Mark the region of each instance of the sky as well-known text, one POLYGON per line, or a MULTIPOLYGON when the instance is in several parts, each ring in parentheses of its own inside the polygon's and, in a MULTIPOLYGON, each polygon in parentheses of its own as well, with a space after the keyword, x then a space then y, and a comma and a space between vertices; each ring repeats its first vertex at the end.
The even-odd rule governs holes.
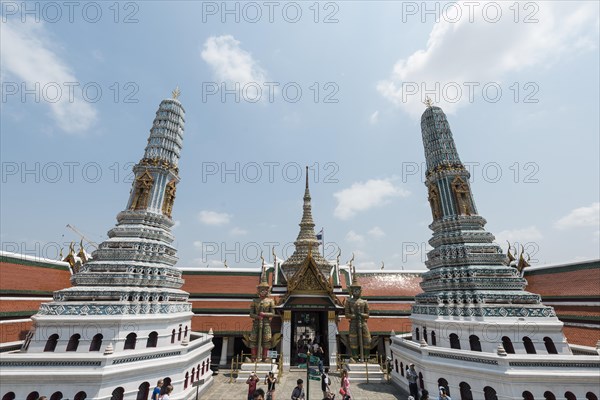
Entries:
POLYGON ((357 270, 424 270, 432 217, 427 200, 420 117, 426 95, 447 114, 461 159, 472 173, 471 185, 479 213, 488 221, 486 227, 505 250, 507 240, 525 249, 535 266, 600 258, 599 2, 394 2, 390 1, 298 2, 125 1, 121 2, 2 2, 0 31, 1 135, 2 188, 0 209, 2 250, 56 259, 60 249, 80 240, 69 224, 95 243, 103 240, 127 201, 132 179, 131 166, 140 160, 158 105, 178 85, 186 119, 179 183, 173 214, 179 268, 223 267, 259 267, 261 250, 270 262, 273 245, 278 258, 290 257, 299 228, 304 188, 304 166, 308 166, 315 230, 324 230, 326 258, 347 262, 354 254, 357 270))

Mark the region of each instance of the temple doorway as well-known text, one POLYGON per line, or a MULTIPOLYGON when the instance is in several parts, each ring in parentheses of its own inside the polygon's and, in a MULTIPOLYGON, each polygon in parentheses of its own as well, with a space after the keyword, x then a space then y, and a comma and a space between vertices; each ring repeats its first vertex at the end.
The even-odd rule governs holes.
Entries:
MULTIPOLYGON (((309 345, 313 346, 316 341, 324 351, 324 364, 328 366, 328 351, 327 347, 328 339, 327 311, 292 311, 292 329, 291 354, 290 365, 296 365, 307 362, 298 356, 298 354, 307 352, 309 345)), ((313 352, 312 347, 309 351, 313 352)))

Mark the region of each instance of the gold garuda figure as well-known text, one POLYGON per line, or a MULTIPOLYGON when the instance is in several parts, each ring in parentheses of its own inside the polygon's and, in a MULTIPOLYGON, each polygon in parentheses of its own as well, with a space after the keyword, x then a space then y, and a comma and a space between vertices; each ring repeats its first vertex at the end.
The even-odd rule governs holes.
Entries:
POLYGON ((274 315, 275 301, 269 297, 270 288, 263 265, 263 271, 261 275, 261 281, 257 287, 258 298, 253 299, 250 309, 249 315, 253 321, 252 330, 249 337, 244 334, 244 342, 251 350, 252 361, 257 361, 257 355, 263 361, 267 361, 268 350, 277 345, 280 339, 280 334, 272 335, 271 326, 271 320, 274 315))
POLYGON ((361 298, 362 288, 357 282, 355 268, 353 272, 352 284, 350 286, 350 296, 345 303, 345 317, 350 320, 349 333, 349 345, 352 359, 360 361, 367 360, 371 349, 371 336, 367 324, 367 320, 369 317, 369 308, 367 300, 361 298))

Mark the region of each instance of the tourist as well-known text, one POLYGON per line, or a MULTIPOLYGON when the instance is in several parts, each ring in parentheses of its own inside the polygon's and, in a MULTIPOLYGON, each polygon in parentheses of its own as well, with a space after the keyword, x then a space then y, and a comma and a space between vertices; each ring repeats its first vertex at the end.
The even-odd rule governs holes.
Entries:
POLYGON ((159 400, 159 397, 161 393, 162 387, 164 383, 163 379, 159 379, 157 382, 157 384, 152 393, 151 400, 159 400))
POLYGON ((277 379, 272 371, 270 372, 269 372, 265 379, 265 383, 267 386, 267 400, 275 400, 275 389, 277 381, 277 379))
POLYGON ((305 400, 305 393, 303 389, 303 382, 302 378, 297 380, 297 385, 294 389, 291 396, 291 400, 305 400))
POLYGON ((326 399, 330 397, 330 391, 331 393, 330 386, 331 382, 329 376, 328 377, 329 369, 330 368, 325 368, 321 376, 321 387, 323 394, 323 398, 326 399))
POLYGON ((265 400, 265 393, 263 389, 262 388, 258 388, 253 392, 252 397, 253 400, 265 400))
POLYGON ((170 385, 166 387, 165 392, 160 399, 161 400, 170 400, 170 396, 173 391, 173 386, 170 385))
POLYGON ((37 399, 40 400, 47 400, 47 396, 41 396, 37 399))
POLYGON ((440 394, 438 400, 451 400, 450 396, 448 396, 446 392, 446 388, 441 386, 439 388, 439 392, 440 394))
POLYGON ((416 399, 419 397, 418 392, 418 388, 417 384, 418 374, 416 373, 414 364, 410 363, 409 368, 406 372, 406 377, 409 383, 409 387, 410 395, 414 397, 416 399))
POLYGON ((347 369, 342 371, 341 382, 341 386, 340 393, 343 395, 342 400, 347 400, 351 399, 350 386, 350 382, 348 377, 348 373, 347 369))
POLYGON ((429 395, 427 390, 422 390, 422 394, 420 400, 430 400, 429 395))
POLYGON ((257 386, 259 379, 255 372, 251 372, 251 373, 246 382, 248 386, 248 400, 253 400, 253 395, 257 388, 257 386))

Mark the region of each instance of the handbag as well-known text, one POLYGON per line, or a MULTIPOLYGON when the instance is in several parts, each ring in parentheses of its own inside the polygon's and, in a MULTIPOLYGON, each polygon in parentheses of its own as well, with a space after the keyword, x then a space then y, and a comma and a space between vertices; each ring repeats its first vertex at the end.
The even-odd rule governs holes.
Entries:
POLYGON ((345 392, 344 388, 340 388, 339 392, 343 397, 346 393, 346 390, 345 392))

